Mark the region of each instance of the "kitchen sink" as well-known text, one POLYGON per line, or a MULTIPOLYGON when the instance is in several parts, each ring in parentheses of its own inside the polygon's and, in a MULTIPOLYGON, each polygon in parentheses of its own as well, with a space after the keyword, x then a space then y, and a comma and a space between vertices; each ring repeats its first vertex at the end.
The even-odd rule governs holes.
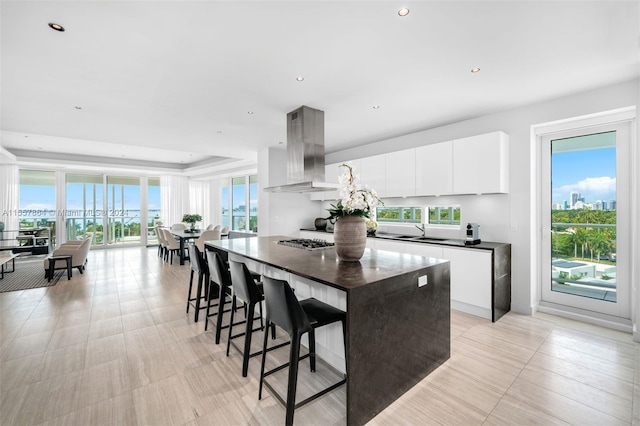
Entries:
POLYGON ((424 237, 414 237, 415 240, 424 241, 431 241, 435 242, 439 241, 443 241, 447 240, 446 238, 442 238, 424 237))
POLYGON ((403 239, 409 239, 420 238, 414 235, 401 235, 399 236, 395 236, 392 238, 403 239))

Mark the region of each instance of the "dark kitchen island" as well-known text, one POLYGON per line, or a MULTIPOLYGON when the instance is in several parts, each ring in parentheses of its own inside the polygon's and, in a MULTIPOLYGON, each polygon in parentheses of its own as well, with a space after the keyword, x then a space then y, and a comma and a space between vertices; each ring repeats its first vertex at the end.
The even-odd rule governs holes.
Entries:
POLYGON ((310 251, 276 244, 280 240, 289 239, 284 236, 264 237, 213 241, 205 242, 207 248, 218 251, 223 257, 244 258, 253 263, 262 264, 267 272, 274 269, 346 292, 347 332, 346 343, 347 401, 347 425, 363 425, 430 373, 450 357, 450 274, 448 261, 405 254, 367 249, 360 262, 343 262, 338 260, 334 248, 310 251))

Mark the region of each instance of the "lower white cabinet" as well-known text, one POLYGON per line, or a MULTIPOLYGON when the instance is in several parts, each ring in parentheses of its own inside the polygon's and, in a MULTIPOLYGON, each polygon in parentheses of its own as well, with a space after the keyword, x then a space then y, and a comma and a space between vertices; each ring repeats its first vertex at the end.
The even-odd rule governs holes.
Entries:
MULTIPOLYGON (((495 309, 492 290, 496 284, 495 281, 493 264, 494 258, 492 251, 488 250, 419 243, 377 238, 367 238, 367 248, 395 252, 402 254, 410 254, 449 260, 450 270, 451 307, 457 310, 491 320, 497 320, 498 317, 492 317, 492 313, 495 309)), ((309 231, 300 231, 300 238, 321 238, 333 242, 333 235, 328 233, 309 231)))
POLYGON ((451 307, 458 310, 488 319, 492 319, 492 255, 490 251, 467 249, 446 248, 443 249, 443 258, 450 261, 451 287, 451 307))

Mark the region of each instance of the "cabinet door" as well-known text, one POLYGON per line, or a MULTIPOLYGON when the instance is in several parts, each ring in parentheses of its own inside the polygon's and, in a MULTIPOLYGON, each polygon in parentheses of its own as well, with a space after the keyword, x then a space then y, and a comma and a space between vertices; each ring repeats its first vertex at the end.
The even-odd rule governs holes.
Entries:
POLYGON ((416 149, 407 149, 386 154, 385 164, 386 184, 386 197, 394 197, 415 196, 416 169, 415 168, 416 164, 415 157, 416 149))
POLYGON ((407 253, 412 254, 418 255, 426 257, 431 257, 439 259, 443 259, 443 250, 442 246, 431 245, 422 243, 406 243, 405 249, 407 253))
POLYGON ((375 249, 378 250, 390 251, 395 252, 400 252, 398 253, 404 252, 404 243, 396 241, 376 238, 375 241, 375 249))
POLYGON ((386 197, 386 155, 378 155, 360 159, 360 180, 361 184, 376 191, 380 197, 386 197))
POLYGON ((457 194, 498 193, 508 193, 508 136, 502 132, 494 132, 486 134, 455 140, 453 142, 453 192, 457 194))
POLYGON ((453 193, 453 141, 446 142, 429 145, 416 148, 415 161, 416 185, 416 196, 446 195, 453 193))
MULTIPOLYGON (((458 302, 480 308, 482 312, 482 316, 491 319, 491 292, 492 280, 491 253, 486 251, 467 249, 459 249, 443 248, 443 257, 450 261, 451 299, 458 302)), ((472 310, 468 313, 477 314, 480 312, 472 310)))

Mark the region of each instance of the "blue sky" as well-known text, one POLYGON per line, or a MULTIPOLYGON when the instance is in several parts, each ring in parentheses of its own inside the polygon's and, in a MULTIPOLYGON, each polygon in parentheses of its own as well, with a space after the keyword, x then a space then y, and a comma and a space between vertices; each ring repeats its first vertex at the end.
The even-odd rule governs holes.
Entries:
POLYGON ((597 149, 578 151, 572 151, 552 154, 552 203, 561 203, 565 200, 569 201, 571 192, 580 192, 587 202, 616 200, 615 186, 616 182, 616 148, 602 148, 597 149))
MULTIPOLYGON (((28 185, 21 185, 20 192, 20 209, 35 210, 45 209, 55 211, 56 207, 55 202, 55 188, 52 186, 28 185)), ((67 209, 82 210, 82 195, 80 185, 71 185, 67 187, 67 209)), ((126 187, 125 194, 125 209, 138 210, 140 202, 139 190, 134 187, 126 187)), ((148 203, 151 210, 160 210, 160 188, 156 186, 150 186, 148 190, 148 203)), ((97 204, 97 208, 103 208, 101 201, 101 193, 97 204)), ((119 204, 116 208, 123 208, 119 204)), ((101 191, 101 184, 98 189, 101 191)))

